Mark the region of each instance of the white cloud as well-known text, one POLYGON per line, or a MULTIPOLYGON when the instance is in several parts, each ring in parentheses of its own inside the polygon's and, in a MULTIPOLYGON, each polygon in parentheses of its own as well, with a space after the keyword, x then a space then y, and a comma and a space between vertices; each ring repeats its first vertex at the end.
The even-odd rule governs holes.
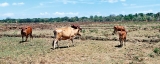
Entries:
POLYGON ((12 5, 24 5, 24 3, 22 2, 18 3, 12 3, 12 5))
POLYGON ((154 11, 150 9, 150 10, 139 11, 133 12, 136 13, 153 13, 154 11))
POLYGON ((61 2, 64 4, 67 4, 72 3, 70 4, 75 4, 79 1, 73 0, 56 0, 54 1, 61 2))
POLYGON ((50 13, 46 12, 42 13, 39 14, 41 15, 50 15, 50 13))
POLYGON ((118 2, 118 0, 108 0, 109 3, 113 3, 118 2))
POLYGON ((101 2, 105 2, 114 3, 119 1, 117 0, 101 0, 101 2))
POLYGON ((125 2, 127 0, 121 0, 119 1, 125 2))
POLYGON ((62 16, 69 16, 67 15, 72 16, 74 16, 80 14, 77 12, 73 13, 75 12, 66 12, 68 13, 62 12, 56 12, 52 14, 62 16))
POLYGON ((59 2, 65 4, 75 4, 79 3, 86 4, 93 4, 99 2, 99 1, 86 0, 54 0, 55 3, 59 2))
POLYGON ((130 4, 131 5, 127 8, 142 8, 155 7, 159 7, 160 5, 160 4, 156 4, 146 5, 142 5, 130 4))
MULTIPOLYGON (((86 4, 96 4, 97 2, 97 4, 106 2, 111 3, 115 3, 119 1, 121 2, 125 2, 127 0, 54 0, 54 3, 58 3, 69 4, 75 4, 79 3, 86 4)), ((40 5, 42 5, 41 3, 40 5)))
POLYGON ((48 4, 53 4, 53 2, 42 2, 38 4, 41 6, 48 4))
POLYGON ((123 6, 136 6, 136 4, 130 4, 122 3, 123 6))
POLYGON ((128 6, 128 4, 124 3, 121 4, 124 6, 128 6))
POLYGON ((4 3, 0 3, 0 7, 4 7, 9 6, 9 3, 5 2, 4 3))
POLYGON ((152 10, 145 10, 147 11, 143 11, 143 13, 149 13, 154 11, 152 10))
POLYGON ((14 13, 6 13, 1 16, 8 17, 14 16, 14 13))

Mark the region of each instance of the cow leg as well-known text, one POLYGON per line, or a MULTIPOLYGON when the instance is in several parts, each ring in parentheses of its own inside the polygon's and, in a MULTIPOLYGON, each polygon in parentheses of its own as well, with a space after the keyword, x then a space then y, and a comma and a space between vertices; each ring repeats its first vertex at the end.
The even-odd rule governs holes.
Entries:
POLYGON ((126 47, 126 38, 124 38, 124 44, 126 47))
POLYGON ((59 48, 58 40, 56 43, 58 48, 59 48))
POLYGON ((123 43, 121 38, 119 39, 120 41, 120 46, 123 46, 123 43))
POLYGON ((67 45, 68 47, 69 49, 69 41, 67 45))
POLYGON ((26 40, 24 41, 27 41, 28 37, 28 35, 26 35, 26 40))
POLYGON ((58 40, 56 38, 55 41, 54 39, 52 45, 53 47, 54 50, 56 47, 57 42, 58 44, 58 40))
POLYGON ((25 41, 23 40, 24 36, 22 34, 22 41, 25 41))
POLYGON ((30 39, 33 39, 32 32, 30 35, 30 39))
POLYGON ((70 39, 72 43, 72 46, 74 46, 73 41, 73 39, 70 39))
POLYGON ((121 39, 119 38, 120 46, 121 44, 121 39))

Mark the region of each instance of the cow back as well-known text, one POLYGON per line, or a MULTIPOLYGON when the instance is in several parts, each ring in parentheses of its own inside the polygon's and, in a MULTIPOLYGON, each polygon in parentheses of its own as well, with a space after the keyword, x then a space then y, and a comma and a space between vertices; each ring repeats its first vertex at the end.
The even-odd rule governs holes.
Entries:
POLYGON ((75 35, 76 32, 77 34, 78 30, 79 29, 75 29, 70 27, 61 27, 63 28, 58 28, 55 30, 57 34, 57 36, 67 38, 75 35))
POLYGON ((24 27, 22 27, 21 30, 21 34, 23 35, 27 35, 32 34, 32 27, 28 26, 24 27))
POLYGON ((119 31, 125 31, 125 28, 122 26, 114 26, 114 30, 119 31))
POLYGON ((127 33, 126 31, 119 31, 119 37, 122 38, 126 37, 127 33))

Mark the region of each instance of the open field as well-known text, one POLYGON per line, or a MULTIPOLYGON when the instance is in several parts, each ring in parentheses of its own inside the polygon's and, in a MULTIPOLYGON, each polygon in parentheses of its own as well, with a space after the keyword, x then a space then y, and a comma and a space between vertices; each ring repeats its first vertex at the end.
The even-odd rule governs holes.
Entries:
POLYGON ((104 22, 100 23, 92 22, 81 22, 79 23, 82 28, 82 33, 81 31, 82 36, 74 40, 74 42, 75 46, 74 46, 67 48, 67 43, 71 43, 71 42, 67 40, 59 42, 60 46, 60 48, 55 50, 51 50, 52 46, 51 45, 54 38, 50 38, 53 36, 53 32, 54 28, 64 26, 68 26, 73 23, 45 23, 17 24, 0 24, 1 28, 0 29, 1 36, 0 41, 1 46, 0 47, 0 64, 54 64, 52 63, 63 64, 65 63, 70 64, 156 64, 160 63, 160 23, 158 22, 124 22, 126 23, 118 22, 104 22), (120 44, 119 43, 118 39, 118 35, 111 35, 113 31, 113 26, 115 25, 121 25, 125 26, 128 32, 127 35, 127 39, 126 46, 122 47, 123 48, 115 47, 120 44), (33 33, 34 37, 31 41, 29 37, 29 42, 19 43, 21 40, 20 33, 20 29, 18 29, 19 27, 29 25, 33 26, 33 33))

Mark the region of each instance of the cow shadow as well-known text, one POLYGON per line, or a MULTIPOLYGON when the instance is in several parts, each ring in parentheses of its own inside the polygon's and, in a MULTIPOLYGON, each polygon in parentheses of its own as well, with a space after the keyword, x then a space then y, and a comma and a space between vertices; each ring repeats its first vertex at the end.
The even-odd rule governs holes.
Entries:
POLYGON ((23 43, 28 41, 19 41, 19 43, 23 43))
POLYGON ((121 48, 122 48, 122 45, 117 45, 114 47, 121 48))
MULTIPOLYGON (((70 47, 66 46, 61 46, 54 48, 57 49, 63 49, 72 47, 76 47, 73 45, 69 46, 70 47)), ((53 50, 55 49, 51 48, 49 48, 53 50)))

